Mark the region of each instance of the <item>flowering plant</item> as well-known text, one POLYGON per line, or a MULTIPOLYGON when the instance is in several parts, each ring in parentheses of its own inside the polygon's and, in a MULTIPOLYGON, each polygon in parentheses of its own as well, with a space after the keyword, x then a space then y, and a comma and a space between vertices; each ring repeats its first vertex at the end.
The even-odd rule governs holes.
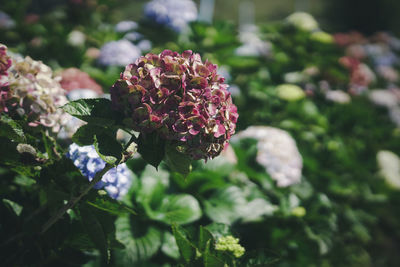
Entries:
POLYGON ((162 25, 166 25, 171 28, 178 32, 179 32, 185 29, 189 23, 197 19, 197 8, 195 3, 191 0, 153 0, 146 5, 144 11, 147 17, 153 20, 157 23, 162 25))
POLYGON ((200 55, 187 50, 181 54, 167 50, 158 55, 151 54, 141 57, 133 64, 128 65, 118 81, 112 86, 111 91, 112 104, 114 109, 123 113, 126 118, 124 123, 130 128, 143 134, 156 132, 164 139, 174 142, 180 151, 195 159, 204 159, 213 158, 221 152, 234 132, 238 116, 236 106, 232 103, 232 99, 223 78, 217 74, 217 66, 208 61, 202 62, 200 55))
POLYGON ((1 61, 0 76, 1 104, 0 111, 4 111, 12 115, 27 116, 28 120, 30 126, 35 126, 42 125, 57 133, 69 117, 63 110, 58 108, 67 103, 65 92, 61 87, 59 82, 59 78, 54 76, 51 69, 40 61, 36 61, 28 57, 21 60, 13 60, 7 55, 5 46, 0 46, 0 63, 1 61))

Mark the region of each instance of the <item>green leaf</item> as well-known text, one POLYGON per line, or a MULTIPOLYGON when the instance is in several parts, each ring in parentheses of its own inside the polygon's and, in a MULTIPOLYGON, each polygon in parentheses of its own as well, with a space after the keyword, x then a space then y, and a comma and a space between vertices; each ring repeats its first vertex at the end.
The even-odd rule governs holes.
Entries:
POLYGON ((204 226, 200 226, 199 237, 199 243, 198 247, 200 251, 204 251, 206 249, 207 243, 212 242, 214 242, 214 239, 212 234, 208 229, 203 227, 204 226))
POLYGON ((98 195, 93 199, 87 200, 87 204, 96 208, 107 212, 113 215, 115 215, 119 216, 125 214, 131 214, 136 215, 135 211, 133 209, 118 201, 113 199, 106 195, 102 196, 97 193, 94 194, 98 195))
MULTIPOLYGON (((206 244, 206 245, 203 258, 204 262, 204 267, 224 267, 225 265, 224 261, 221 260, 211 253, 211 248, 210 250, 212 240, 209 240, 206 244)), ((226 266, 228 266, 227 264, 226 266)))
POLYGON ((107 263, 110 255, 109 253, 109 249, 107 240, 106 235, 101 224, 95 214, 88 205, 83 204, 79 206, 79 210, 82 218, 82 223, 84 227, 90 238, 95 245, 97 249, 101 252, 102 256, 107 263))
POLYGON ((160 230, 141 221, 137 221, 137 217, 123 216, 117 219, 115 223, 116 229, 116 239, 122 243, 126 248, 123 250, 115 250, 115 259, 117 263, 117 266, 136 266, 136 263, 147 260, 157 253, 161 245, 161 234, 160 230))
POLYGON ((21 214, 23 207, 17 203, 8 199, 2 199, 3 203, 7 206, 18 216, 21 214))
POLYGON ((114 164, 117 165, 120 161, 122 158, 122 146, 115 138, 104 132, 100 132, 102 133, 96 134, 94 139, 95 141, 94 145, 97 152, 102 159, 106 162, 110 164, 114 164))
POLYGON ((179 224, 185 224, 190 223, 197 220, 202 216, 202 212, 199 204, 197 200, 192 196, 188 194, 180 194, 178 195, 168 195, 164 197, 159 208, 154 211, 149 211, 149 217, 155 220, 158 220, 170 224, 174 223, 179 224))
POLYGON ((104 132, 105 129, 99 126, 90 124, 86 124, 86 125, 81 126, 75 133, 72 138, 72 141, 80 146, 92 145, 94 142, 95 135, 104 132))
POLYGON ((161 139, 155 132, 149 134, 145 134, 141 133, 138 138, 138 152, 142 155, 143 159, 156 168, 158 168, 158 166, 163 159, 165 154, 165 140, 161 139))
POLYGON ((118 118, 115 113, 112 109, 110 100, 102 98, 98 98, 96 99, 83 99, 72 101, 68 103, 62 107, 66 112, 73 116, 90 123, 105 127, 105 126, 109 126, 113 125, 118 118))
POLYGON ((241 217, 242 209, 246 207, 247 201, 242 191, 239 187, 233 186, 228 187, 220 190, 213 194, 213 196, 208 200, 204 202, 205 212, 209 218, 216 222, 224 223, 230 225, 241 217))
POLYGON ((172 228, 173 234, 176 240, 176 242, 179 248, 179 250, 183 258, 187 263, 191 262, 195 258, 196 254, 196 249, 195 245, 188 240, 187 235, 182 227, 181 227, 177 225, 172 225, 172 228))
POLYGON ((157 171, 153 166, 147 165, 140 178, 140 185, 137 190, 136 194, 136 201, 141 204, 145 206, 159 206, 164 196, 164 192, 169 185, 169 173, 160 169, 157 171))
POLYGON ((9 116, 5 114, 1 114, 0 119, 0 136, 3 136, 8 138, 16 142, 23 143, 27 142, 22 128, 16 121, 12 120, 9 116))
POLYGON ((214 239, 217 239, 223 236, 225 236, 232 235, 232 234, 228 225, 221 223, 215 223, 215 222, 210 224, 205 227, 204 228, 208 230, 212 235, 214 239))
POLYGON ((165 233, 164 231, 163 241, 162 248, 161 246, 161 251, 168 256, 174 259, 178 260, 180 256, 179 249, 177 244, 175 238, 170 232, 166 231, 165 233))
POLYGON ((189 174, 192 168, 191 163, 191 158, 187 155, 178 151, 176 146, 175 146, 171 144, 167 144, 165 150, 165 161, 170 168, 172 172, 177 172, 181 174, 185 177, 189 174))

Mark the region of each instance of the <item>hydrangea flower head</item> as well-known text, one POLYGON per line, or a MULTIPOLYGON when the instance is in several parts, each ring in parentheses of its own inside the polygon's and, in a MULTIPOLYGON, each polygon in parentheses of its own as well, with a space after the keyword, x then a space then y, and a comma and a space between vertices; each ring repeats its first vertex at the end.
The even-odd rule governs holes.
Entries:
POLYGON ((8 69, 10 68, 11 64, 12 63, 10 58, 7 54, 7 47, 3 45, 0 42, 0 112, 5 111, 3 110, 7 111, 7 108, 6 104, 11 95, 9 86, 8 69))
POLYGON ((394 153, 390 151, 384 150, 382 150, 377 153, 376 159, 377 157, 377 162, 380 169, 379 173, 385 180, 387 184, 391 187, 395 189, 400 190, 400 158, 394 153))
POLYGON ((4 111, 22 116, 26 116, 30 126, 34 126, 42 125, 57 133, 70 117, 59 107, 67 103, 67 99, 65 96, 65 91, 60 87, 59 78, 54 76, 51 68, 39 61, 35 61, 29 57, 12 60, 11 64, 5 53, 4 45, 1 49, 1 72, 7 70, 5 74, 2 74, 1 80, 6 77, 8 81, 1 86, 1 105, 2 107, 0 111, 4 111))
POLYGON ((98 61, 101 65, 108 66, 124 66, 134 61, 141 56, 141 50, 136 46, 129 41, 124 39, 117 41, 112 41, 107 43, 100 49, 100 53, 98 61))
POLYGON ((115 29, 116 32, 125 33, 123 32, 128 32, 134 30, 136 30, 138 28, 138 24, 137 23, 133 21, 126 20, 124 21, 120 21, 120 22, 116 24, 115 29))
POLYGON ((85 72, 82 71, 76 68, 67 68, 61 72, 61 76, 62 78, 60 82, 63 89, 64 89, 69 92, 73 90, 80 89, 89 89, 97 93, 98 94, 103 94, 103 92, 102 87, 85 72))
POLYGON ((196 4, 191 0, 153 0, 145 6, 145 13, 148 18, 154 21, 159 24, 165 25, 173 29, 178 32, 182 31, 187 27, 188 23, 196 20, 198 15, 196 4))
MULTIPOLYGON (((90 181, 94 178, 96 173, 100 171, 105 167, 106 163, 100 158, 93 145, 91 146, 85 146, 81 147, 75 144, 71 144, 67 153, 67 157, 71 159, 76 167, 80 170, 83 175, 87 177, 90 181)), ((132 182, 133 175, 126 165, 127 164, 123 163, 111 169, 103 175, 102 180, 95 185, 94 188, 99 189, 104 188, 108 192, 109 196, 115 199, 120 199, 127 193, 132 182)))
POLYGON ((278 187, 285 187, 301 182, 303 162, 301 154, 299 152, 295 141, 286 131, 276 128, 264 126, 252 126, 234 136, 236 139, 249 138, 253 138, 257 140, 257 153, 256 160, 261 166, 265 167, 266 171, 277 184, 278 187))
POLYGON ((217 66, 208 61, 202 62, 200 55, 187 50, 181 54, 167 50, 158 55, 151 54, 141 57, 133 64, 128 65, 118 81, 113 85, 110 91, 113 107, 127 116, 126 123, 133 130, 143 133, 150 133, 155 131, 164 139, 176 142, 184 153, 195 159, 206 159, 215 157, 221 152, 230 138, 234 133, 238 116, 236 107, 232 102, 231 96, 227 89, 228 85, 224 83, 224 78, 217 74, 217 66))

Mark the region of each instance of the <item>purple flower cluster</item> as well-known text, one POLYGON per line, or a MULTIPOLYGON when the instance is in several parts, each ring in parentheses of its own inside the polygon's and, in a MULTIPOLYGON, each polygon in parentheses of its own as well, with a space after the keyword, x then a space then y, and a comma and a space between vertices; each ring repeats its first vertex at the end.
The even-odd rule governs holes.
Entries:
MULTIPOLYGON (((94 146, 86 146, 80 147, 75 144, 71 144, 67 153, 67 157, 71 159, 76 167, 80 170, 83 175, 87 177, 90 181, 94 178, 95 174, 100 171, 105 167, 106 163, 100 158, 95 149, 94 146)), ((123 163, 111 169, 103 175, 102 180, 95 185, 94 188, 99 189, 104 188, 108 193, 110 197, 116 199, 120 199, 128 192, 133 179, 133 175, 126 165, 127 164, 123 163)))
POLYGON ((206 60, 203 64, 199 54, 186 51, 181 54, 167 50, 158 55, 150 54, 141 57, 133 64, 128 65, 118 81, 113 85, 110 92, 114 109, 124 113, 127 125, 136 131, 143 133, 150 133, 155 131, 164 139, 176 142, 184 153, 195 159, 202 159, 214 158, 222 151, 230 137, 234 134, 238 115, 236 106, 232 102, 231 96, 227 89, 228 85, 224 83, 224 78, 217 74, 217 66, 206 60))

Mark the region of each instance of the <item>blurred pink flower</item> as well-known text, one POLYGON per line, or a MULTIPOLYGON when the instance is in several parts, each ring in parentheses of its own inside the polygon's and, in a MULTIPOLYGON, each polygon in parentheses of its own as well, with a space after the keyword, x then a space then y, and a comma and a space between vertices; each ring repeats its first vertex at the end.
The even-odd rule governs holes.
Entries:
POLYGON ((103 92, 102 87, 98 84, 86 73, 76 68, 69 68, 64 70, 61 74, 62 79, 60 83, 61 83, 62 88, 69 92, 75 89, 89 89, 94 91, 99 94, 103 94, 103 92))

